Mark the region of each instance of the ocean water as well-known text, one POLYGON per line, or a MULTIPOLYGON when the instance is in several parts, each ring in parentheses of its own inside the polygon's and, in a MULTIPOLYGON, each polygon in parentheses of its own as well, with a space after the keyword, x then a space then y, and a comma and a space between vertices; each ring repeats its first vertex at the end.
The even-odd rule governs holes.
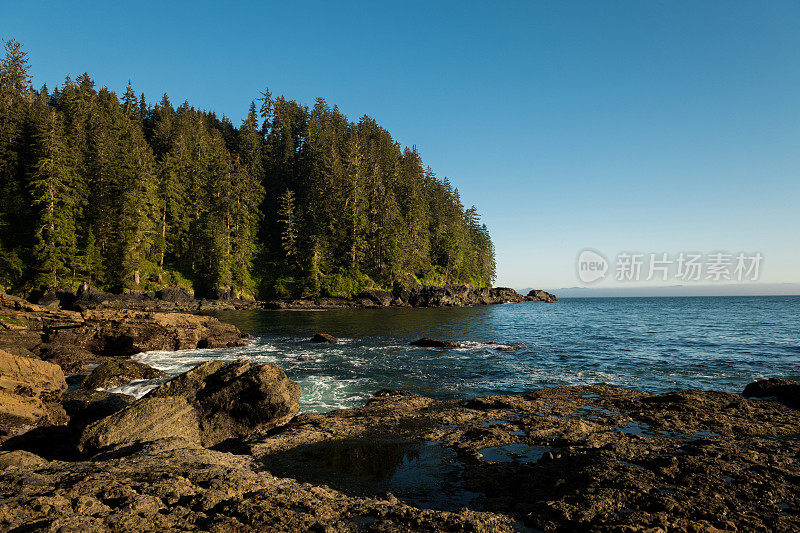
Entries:
MULTIPOLYGON (((526 303, 466 308, 227 312, 214 315, 255 336, 249 347, 231 349, 141 353, 134 358, 174 375, 209 359, 232 360, 243 358, 276 363, 303 387, 301 410, 314 413, 359 405, 381 388, 398 388, 437 398, 465 398, 494 393, 522 393, 546 386, 604 383, 657 392, 690 388, 739 392, 752 380, 773 376, 800 379, 800 296, 774 297, 713 297, 565 299, 555 303, 526 303), (454 349, 413 348, 408 343, 423 336, 460 342, 465 346, 454 349), (342 340, 335 345, 309 343, 308 339, 317 332, 332 334, 342 340)), ((158 385, 159 381, 144 381, 112 389, 139 395, 158 385)))

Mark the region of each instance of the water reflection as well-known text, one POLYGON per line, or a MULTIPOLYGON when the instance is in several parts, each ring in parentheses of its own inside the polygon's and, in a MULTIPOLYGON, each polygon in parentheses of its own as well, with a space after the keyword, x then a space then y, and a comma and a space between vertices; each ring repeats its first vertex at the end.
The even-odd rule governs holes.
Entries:
POLYGON ((413 442, 401 440, 358 440, 354 439, 322 442, 298 447, 287 451, 273 453, 262 459, 266 468, 275 475, 294 478, 302 482, 325 484, 351 495, 360 496, 378 496, 390 492, 398 498, 418 507, 444 510, 457 510, 464 507, 476 508, 475 499, 479 494, 464 489, 460 478, 463 468, 454 451, 438 442, 413 442))

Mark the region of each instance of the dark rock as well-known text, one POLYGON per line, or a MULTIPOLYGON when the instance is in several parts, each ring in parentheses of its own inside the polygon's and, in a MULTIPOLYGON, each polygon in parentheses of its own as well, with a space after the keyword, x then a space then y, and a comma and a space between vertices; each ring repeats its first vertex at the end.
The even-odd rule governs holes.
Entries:
POLYGON ((140 380, 160 378, 167 376, 164 372, 151 367, 145 364, 134 361, 121 359, 114 359, 103 363, 93 370, 91 374, 84 380, 81 386, 87 390, 106 389, 119 386, 135 380, 140 380))
POLYGON ((179 303, 190 302, 194 301, 194 295, 187 289, 183 287, 166 287, 156 292, 155 297, 160 300, 165 301, 179 303))
POLYGON ((49 342, 77 346, 96 354, 119 356, 129 356, 143 351, 160 350, 174 350, 200 348, 219 348, 245 345, 242 334, 235 326, 223 323, 213 317, 176 313, 152 313, 123 309, 94 309, 86 311, 74 318, 74 325, 49 329, 46 333, 46 337, 49 342))
MULTIPOLYGON (((19 356, 31 356, 36 354, 64 365, 67 372, 80 371, 88 360, 97 360, 97 357, 88 358, 87 353, 99 356, 129 356, 142 351, 155 350, 172 350, 198 348, 219 348, 245 345, 244 336, 235 326, 223 323, 213 317, 179 313, 166 313, 127 309, 107 308, 87 309, 82 312, 50 308, 34 304, 20 298, 4 295, 0 299, 0 348, 19 356)), ((91 289, 85 289, 81 295, 96 295, 91 289)))
POLYGON ((369 303, 382 307, 389 306, 394 298, 392 292, 375 289, 369 289, 362 292, 356 296, 356 299, 366 300, 369 303))
POLYGON ((392 389, 386 388, 378 391, 379 392, 374 393, 373 397, 403 397, 416 396, 416 394, 409 391, 404 390, 400 389, 392 389))
POLYGON ((455 348, 460 347, 460 344, 450 341, 438 340, 426 337, 421 338, 421 339, 411 342, 410 345, 422 347, 449 348, 455 348))
POLYGON ((90 352, 77 346, 69 345, 44 343, 38 347, 39 357, 52 363, 59 365, 65 373, 79 373, 85 371, 88 363, 97 358, 90 352))
POLYGON ((774 377, 766 380, 762 380, 750 383, 745 388, 742 395, 747 398, 753 397, 758 398, 774 398, 779 401, 790 407, 796 408, 800 408, 800 382, 774 377))
POLYGON ((319 343, 326 343, 335 344, 339 342, 339 339, 328 334, 321 333, 323 334, 318 333, 313 336, 310 340, 310 342, 319 343))
POLYGON ((65 392, 60 400, 69 418, 69 426, 77 432, 81 432, 89 424, 118 412, 135 401, 134 396, 103 391, 93 391, 82 389, 65 392))
POLYGON ((287 423, 299 410, 300 386, 288 379, 280 368, 273 364, 239 361, 225 364, 218 361, 209 361, 171 380, 121 411, 88 426, 81 437, 79 448, 85 451, 96 450, 109 446, 140 441, 150 441, 167 437, 178 437, 207 446, 213 446, 228 439, 243 437, 255 430, 265 430, 287 423))
POLYGON ((258 467, 250 457, 206 449, 181 439, 162 439, 158 441, 120 448, 88 460, 52 463, 5 470, 0 475, 0 528, 4 531, 122 531, 136 533, 147 531, 387 531, 514 531, 514 520, 506 516, 467 510, 451 512, 411 507, 399 498, 384 499, 358 497, 327 488, 309 486, 291 479, 279 479, 258 467))
POLYGON ((37 303, 40 305, 53 309, 59 308, 61 301, 56 292, 51 291, 51 292, 46 293, 41 297, 39 299, 37 303))
POLYGON ((557 301, 556 296, 552 294, 542 290, 535 289, 528 292, 527 299, 529 301, 553 302, 557 301))

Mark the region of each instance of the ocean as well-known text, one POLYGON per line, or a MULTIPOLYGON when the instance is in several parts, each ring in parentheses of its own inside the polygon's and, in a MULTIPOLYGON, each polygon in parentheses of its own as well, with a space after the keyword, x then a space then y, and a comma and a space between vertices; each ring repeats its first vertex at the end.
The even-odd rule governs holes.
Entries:
MULTIPOLYGON (((656 392, 683 389, 719 390, 738 393, 752 380, 775 376, 800 380, 800 296, 766 297, 578 298, 551 303, 526 303, 460 308, 378 309, 309 311, 243 311, 215 313, 219 319, 234 324, 253 336, 251 345, 243 348, 141 353, 133 358, 176 375, 205 360, 249 359, 277 364, 302 387, 301 411, 320 412, 362 405, 373 393, 383 388, 403 389, 434 398, 460 399, 489 394, 519 394, 550 385, 607 384, 656 392), (423 336, 458 342, 463 347, 452 349, 418 348, 408 344, 423 336), (342 340, 339 344, 312 344, 309 339, 314 333, 328 333, 342 340)), ((161 382, 145 380, 111 390, 141 395, 161 382)))

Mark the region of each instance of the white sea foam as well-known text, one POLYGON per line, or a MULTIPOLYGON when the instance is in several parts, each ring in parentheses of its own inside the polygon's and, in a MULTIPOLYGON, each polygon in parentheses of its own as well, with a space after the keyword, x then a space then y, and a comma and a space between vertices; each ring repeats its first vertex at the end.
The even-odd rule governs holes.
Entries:
POLYGON ((164 379, 142 380, 138 380, 119 386, 106 389, 109 392, 129 395, 140 398, 150 391, 156 388, 165 382, 169 378, 162 378, 164 379))

